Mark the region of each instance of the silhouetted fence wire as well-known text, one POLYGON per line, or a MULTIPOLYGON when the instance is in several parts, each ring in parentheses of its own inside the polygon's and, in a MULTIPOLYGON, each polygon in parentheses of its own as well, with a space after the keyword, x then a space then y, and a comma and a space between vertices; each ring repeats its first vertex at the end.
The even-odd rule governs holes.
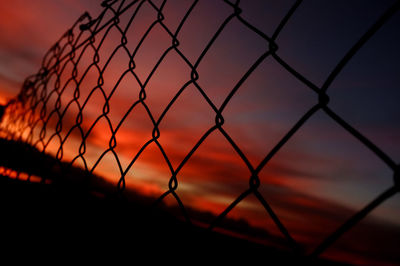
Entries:
POLYGON ((349 124, 329 107, 329 87, 344 67, 357 52, 380 28, 385 22, 399 10, 400 1, 395 2, 350 49, 332 71, 321 87, 317 86, 279 56, 279 45, 276 41, 280 33, 302 2, 297 0, 281 21, 273 34, 269 36, 254 26, 241 16, 240 1, 222 1, 233 9, 231 14, 225 19, 195 62, 188 59, 180 49, 179 32, 199 1, 194 1, 173 33, 163 22, 164 18, 163 11, 165 0, 159 6, 149 0, 137 1, 114 0, 101 3, 104 8, 97 18, 93 18, 86 12, 77 21, 47 53, 43 60, 41 68, 38 73, 27 78, 19 95, 7 104, 1 127, 1 134, 6 139, 26 142, 45 153, 52 138, 58 138, 60 142, 56 155, 57 160, 63 160, 63 145, 73 130, 79 130, 81 141, 79 152, 70 163, 81 158, 87 171, 92 172, 102 158, 108 153, 114 154, 121 173, 117 187, 120 194, 125 190, 125 176, 146 148, 152 143, 156 144, 169 168, 171 176, 168 185, 168 190, 159 197, 158 202, 162 201, 166 196, 171 195, 175 198, 186 220, 190 223, 191 219, 187 214, 184 203, 176 192, 179 187, 179 173, 191 157, 212 132, 218 131, 223 135, 243 161, 250 172, 249 187, 238 196, 210 225, 210 230, 219 225, 235 206, 248 196, 252 194, 259 200, 293 250, 303 252, 300 246, 259 191, 260 182, 259 173, 273 157, 304 124, 311 117, 318 112, 323 112, 368 148, 392 170, 394 179, 393 186, 383 192, 322 241, 310 255, 317 256, 322 253, 340 237, 358 223, 375 208, 398 192, 400 187, 400 168, 398 164, 358 130, 349 124), (280 140, 258 165, 253 165, 224 128, 224 119, 223 112, 237 91, 266 58, 272 58, 290 73, 314 92, 316 97, 315 103, 280 140), (232 89, 218 108, 198 82, 199 76, 197 68, 217 38, 234 18, 250 31, 254 32, 265 41, 267 49, 251 66, 232 89), (215 123, 199 140, 175 169, 158 139, 162 133, 159 128, 160 123, 182 93, 189 85, 193 85, 215 113, 215 123), (158 118, 155 117, 146 102, 146 86, 167 54, 175 52, 186 64, 190 71, 190 78, 176 94, 158 118), (132 75, 140 86, 140 92, 137 99, 126 112, 117 126, 113 125, 108 115, 110 111, 109 101, 118 88, 123 75, 109 94, 103 89, 104 79, 103 73, 118 49, 125 51, 130 63, 125 72, 132 75), (131 111, 138 105, 144 107, 154 126, 151 139, 147 141, 132 159, 126 169, 122 167, 115 149, 117 145, 115 136, 131 111), (171 37, 171 46, 166 49, 146 79, 142 81, 135 72, 135 55, 155 25, 159 25, 171 37), (88 167, 84 156, 86 151, 86 141, 92 129, 101 118, 106 119, 112 134, 109 143, 109 148, 101 154, 92 168, 88 167), (126 33, 144 3, 149 4, 157 13, 157 18, 147 29, 136 47, 133 51, 128 48, 126 33), (101 91, 105 101, 102 112, 86 132, 82 127, 82 113, 94 91, 101 91), (102 69, 99 65, 99 50, 103 40, 107 38, 111 29, 116 29, 121 35, 121 40, 102 69), (62 110, 61 98, 66 88, 60 86, 61 75, 67 63, 73 64, 73 70, 67 82, 74 84, 75 89, 72 97, 62 110), (94 67, 98 72, 97 85, 91 90, 86 99, 80 99, 81 84, 87 72, 94 67), (64 125, 63 117, 73 103, 80 108, 74 122, 64 137, 60 134, 64 125), (81 57, 89 50, 94 52, 93 60, 82 76, 78 79, 78 67, 81 57), (129 11, 133 14, 125 28, 119 25, 121 15, 129 11), (57 96, 54 106, 50 106, 49 98, 53 95, 57 96), (53 130, 50 119, 54 116, 58 120, 53 130), (100 45, 95 45, 96 38, 101 38, 100 45), (111 19, 105 19, 111 13, 111 19))

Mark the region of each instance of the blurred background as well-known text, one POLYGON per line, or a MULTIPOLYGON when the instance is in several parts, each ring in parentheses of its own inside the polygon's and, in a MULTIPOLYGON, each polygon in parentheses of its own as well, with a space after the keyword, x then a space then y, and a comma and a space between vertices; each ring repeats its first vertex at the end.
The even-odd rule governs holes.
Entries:
MULTIPOLYGON (((213 131, 186 162, 187 154, 215 123, 215 107, 220 108, 232 90, 249 69, 268 49, 268 42, 243 22, 244 20, 268 36, 272 34, 295 1, 240 1, 241 19, 231 16, 235 9, 223 1, 202 0, 197 3, 180 29, 179 25, 194 1, 175 1, 145 1, 131 6, 121 15, 119 25, 127 37, 128 43, 121 48, 121 33, 114 27, 100 31, 94 43, 97 50, 84 46, 79 49, 78 78, 70 82, 73 65, 70 61, 51 75, 42 90, 63 92, 46 95, 42 108, 51 110, 57 101, 61 102, 60 113, 48 117, 48 127, 55 127, 58 120, 62 120, 64 130, 54 139, 50 131, 34 146, 55 156, 63 150, 62 160, 87 169, 115 185, 124 174, 128 192, 158 198, 167 190, 172 172, 178 169, 178 194, 184 205, 193 210, 192 217, 205 227, 246 189, 251 172, 246 164, 221 132, 213 131), (164 28, 177 33, 178 49, 196 69, 200 79, 187 85, 191 78, 191 69, 177 51, 171 49, 171 37, 164 28), (159 122, 160 137, 158 141, 167 157, 167 161, 156 142, 151 142, 154 120, 159 122), (143 87, 147 90, 146 106, 136 103, 143 87), (110 109, 107 118, 97 120, 108 100, 110 109), (82 131, 73 126, 80 111, 83 116, 82 131), (163 6, 163 25, 157 23, 157 8, 163 6), (83 156, 78 156, 84 133, 86 137, 86 150, 83 156), (114 154, 110 149, 109 139, 115 134, 117 144, 114 154), (99 73, 104 77, 103 94, 97 89, 99 73), (223 30, 204 54, 207 45, 221 26, 223 30), (129 70, 129 56, 133 56, 136 67, 133 75, 129 70), (77 86, 80 90, 79 100, 70 104, 77 86), (100 62, 93 68, 95 51, 100 55, 100 62), (139 47, 140 39, 149 28, 150 32, 139 47), (179 92, 179 96, 169 109, 168 105, 179 92), (198 87, 203 90, 212 104, 205 99, 198 87), (134 10, 139 10, 132 21, 134 10), (56 76, 61 81, 56 86, 56 76)), ((308 249, 312 249, 336 228, 394 183, 392 170, 372 152, 320 110, 302 127, 259 173, 261 184, 259 190, 295 239, 308 249)), ((330 108, 379 147, 393 160, 400 158, 400 110, 399 106, 400 16, 397 12, 362 48, 346 66, 328 89, 330 108)), ((223 127, 255 169, 273 147, 318 100, 318 95, 269 56, 264 59, 228 102, 222 113, 225 121, 223 127)), ((344 55, 395 1, 309 1, 302 3, 277 37, 278 56, 319 88, 344 55)), ((0 103, 5 104, 18 94, 25 78, 39 70, 46 52, 86 9, 94 19, 104 10, 97 2, 78 0, 46 0, 30 1, 0 2, 0 103)), ((398 262, 400 231, 399 195, 395 195, 375 210, 353 230, 345 235, 323 255, 329 258, 344 258, 352 262, 374 261, 389 264, 398 262)), ((281 234, 256 197, 249 195, 226 216, 263 232, 250 235, 258 242, 280 245, 281 234)), ((178 205, 174 198, 166 197, 164 203, 172 207, 178 205)), ((40 127, 45 125, 39 123, 33 137, 40 138, 40 127)), ((112 18, 112 11, 107 11, 103 21, 112 18)), ((130 1, 121 1, 121 6, 128 5, 130 1)))

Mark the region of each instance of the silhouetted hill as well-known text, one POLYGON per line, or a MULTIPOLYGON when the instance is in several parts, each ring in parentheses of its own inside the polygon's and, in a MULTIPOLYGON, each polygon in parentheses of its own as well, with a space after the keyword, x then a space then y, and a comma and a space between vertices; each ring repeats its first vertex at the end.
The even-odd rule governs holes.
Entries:
MULTIPOLYGON (((188 224, 169 213, 175 213, 164 206, 157 208, 148 208, 149 199, 131 196, 129 201, 120 197, 114 193, 111 185, 99 177, 88 175, 86 171, 60 162, 48 155, 42 154, 35 149, 24 144, 0 140, 1 147, 0 164, 7 167, 44 176, 53 182, 46 183, 23 181, 0 175, 0 195, 2 206, 2 239, 7 245, 21 249, 46 250, 46 252, 61 252, 73 256, 85 250, 86 254, 97 253, 118 253, 121 257, 139 256, 150 251, 154 254, 153 260, 159 261, 168 260, 156 254, 167 253, 174 254, 174 261, 181 261, 186 256, 191 256, 192 260, 215 259, 226 262, 234 262, 238 260, 279 264, 289 264, 303 262, 307 264, 335 264, 331 262, 321 260, 310 262, 305 257, 281 251, 242 239, 237 238, 188 224)), ((266 233, 229 219, 230 228, 242 227, 251 233, 266 233)), ((207 213, 197 213, 199 217, 213 214, 207 213)))

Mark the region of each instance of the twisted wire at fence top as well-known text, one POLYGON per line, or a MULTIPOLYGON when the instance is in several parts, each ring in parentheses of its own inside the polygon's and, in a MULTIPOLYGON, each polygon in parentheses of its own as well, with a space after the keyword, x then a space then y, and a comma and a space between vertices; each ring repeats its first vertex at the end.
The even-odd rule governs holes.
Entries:
POLYGON ((249 178, 249 187, 232 202, 210 225, 210 229, 218 226, 223 218, 240 202, 250 194, 255 195, 293 249, 302 252, 300 247, 259 191, 260 181, 258 175, 270 160, 310 117, 321 110, 367 147, 394 172, 394 184, 352 217, 330 235, 312 252, 310 256, 318 256, 344 233, 355 225, 376 207, 399 191, 400 167, 378 147, 328 107, 329 99, 327 91, 332 82, 351 58, 388 19, 400 9, 400 1, 396 1, 350 49, 329 75, 321 87, 317 86, 285 62, 277 53, 279 46, 275 41, 302 1, 297 0, 283 18, 271 37, 265 34, 241 16, 240 1, 231 2, 226 0, 222 1, 232 8, 232 13, 226 17, 195 62, 191 62, 180 49, 179 35, 180 31, 199 1, 194 0, 174 33, 164 23, 163 9, 167 0, 162 1, 160 7, 150 0, 134 1, 114 0, 102 2, 103 10, 98 17, 93 19, 88 13, 83 14, 77 21, 47 53, 44 57, 40 71, 36 74, 27 78, 19 95, 8 104, 4 121, 1 125, 1 130, 7 139, 21 140, 39 148, 44 152, 53 138, 59 138, 60 144, 56 156, 60 161, 63 157, 63 145, 74 129, 78 130, 82 139, 78 154, 72 159, 71 164, 78 159, 82 160, 86 169, 92 173, 103 157, 108 153, 113 153, 121 175, 117 187, 120 193, 125 189, 125 175, 149 145, 154 142, 162 154, 171 174, 167 191, 159 197, 158 202, 162 201, 167 195, 172 195, 176 200, 186 220, 191 222, 184 205, 176 192, 178 185, 178 175, 186 163, 212 132, 219 131, 230 144, 246 165, 251 174, 249 178), (306 86, 316 93, 317 99, 316 104, 307 111, 280 140, 258 165, 253 165, 223 127, 224 121, 223 111, 237 91, 251 74, 267 58, 272 58, 306 86), (220 34, 234 18, 265 41, 267 49, 251 66, 232 89, 221 105, 217 107, 197 81, 199 77, 197 70, 200 63, 220 34), (177 167, 173 167, 164 149, 158 140, 161 134, 159 125, 171 107, 189 85, 193 85, 215 113, 215 123, 198 141, 177 167), (158 118, 154 117, 146 102, 146 86, 167 54, 175 52, 191 70, 189 79, 179 90, 158 118), (124 170, 115 149, 117 144, 115 136, 129 114, 138 105, 143 106, 153 125, 152 136, 141 148, 124 170), (135 55, 149 34, 157 24, 171 37, 171 46, 165 50, 145 80, 140 80, 135 71, 135 55), (132 75, 140 87, 139 97, 130 107, 120 121, 114 128, 108 115, 110 111, 109 102, 124 76, 128 74, 132 75), (86 150, 86 140, 97 123, 102 118, 106 119, 112 134, 109 142, 109 146, 98 158, 90 170, 84 157, 86 150), (157 12, 157 19, 150 24, 133 51, 128 50, 126 33, 145 2, 157 12), (120 77, 108 95, 103 88, 104 80, 104 72, 111 60, 121 48, 129 59, 129 66, 120 77), (105 101, 102 112, 85 133, 82 127, 82 113, 91 97, 96 91, 100 91, 105 101), (116 29, 122 38, 107 60, 102 69, 99 64, 100 59, 99 50, 112 29, 116 29), (81 105, 80 98, 80 87, 90 69, 95 69, 98 73, 97 85, 92 89, 81 105), (74 124, 63 139, 61 135, 63 118, 72 104, 77 105, 79 110, 74 124), (78 66, 84 53, 90 51, 94 52, 93 61, 84 71, 82 76, 78 79, 78 66), (61 97, 69 83, 73 83, 75 88, 72 98, 62 111, 61 97), (73 65, 72 74, 61 88, 60 77, 69 62, 73 65), (133 13, 124 29, 119 24, 121 15, 131 9, 133 13), (53 133, 48 128, 52 116, 57 116, 57 122, 53 133), (46 108, 50 98, 54 94, 57 98, 54 107, 46 108), (38 139, 34 139, 34 131, 39 129, 38 139), (95 46, 95 37, 101 37, 99 44, 95 46), (56 78, 54 85, 50 82, 52 75, 56 78), (106 20, 106 14, 111 14, 113 18, 106 20), (78 55, 76 50, 83 48, 78 55))

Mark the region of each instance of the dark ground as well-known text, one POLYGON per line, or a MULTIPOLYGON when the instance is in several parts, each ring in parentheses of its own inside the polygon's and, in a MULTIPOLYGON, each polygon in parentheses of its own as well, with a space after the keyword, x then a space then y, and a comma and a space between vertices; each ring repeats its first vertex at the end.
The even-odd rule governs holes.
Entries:
POLYGON ((190 264, 199 260, 229 262, 244 261, 248 265, 263 263, 271 265, 289 265, 302 262, 302 265, 335 265, 326 261, 308 261, 306 258, 285 253, 260 245, 197 227, 191 226, 160 211, 154 210, 150 212, 138 206, 115 199, 98 197, 94 195, 71 189, 66 190, 55 186, 37 183, 33 183, 0 177, 0 198, 2 214, 2 226, 1 230, 2 242, 19 250, 36 250, 40 252, 72 256, 93 254, 97 258, 114 254, 127 258, 141 256, 148 253, 153 255, 146 257, 151 261, 167 261, 182 262, 186 260, 190 264))
POLYGON ((291 265, 301 263, 301 265, 336 265, 335 263, 322 260, 312 261, 305 257, 281 251, 245 240, 233 237, 188 224, 159 208, 149 208, 143 199, 122 199, 110 191, 110 185, 98 177, 89 175, 81 169, 68 167, 51 156, 41 153, 27 145, 0 139, 0 166, 44 177, 51 180, 51 184, 24 181, 0 176, 0 205, 1 217, 0 240, 2 245, 0 255, 16 254, 13 258, 32 258, 26 254, 33 254, 41 259, 51 256, 60 261, 82 258, 100 262, 105 258, 112 258, 113 265, 119 260, 124 259, 124 263, 146 265, 155 262, 169 264, 194 264, 205 263, 226 265, 239 262, 249 265, 263 264, 270 265, 291 265))

